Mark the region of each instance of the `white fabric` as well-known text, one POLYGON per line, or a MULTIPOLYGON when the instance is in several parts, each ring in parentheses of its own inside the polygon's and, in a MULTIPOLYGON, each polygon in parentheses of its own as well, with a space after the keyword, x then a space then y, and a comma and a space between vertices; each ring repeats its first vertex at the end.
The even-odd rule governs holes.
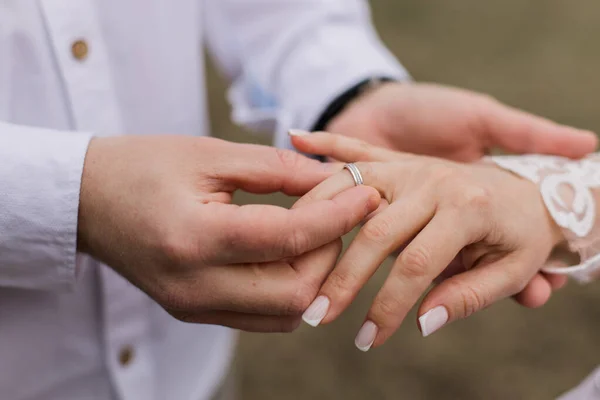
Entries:
POLYGON ((595 370, 587 377, 575 388, 564 394, 557 399, 560 400, 600 400, 600 367, 595 370))
POLYGON ((134 399, 200 400, 211 397, 228 366, 234 341, 234 333, 221 327, 179 324, 142 293, 107 268, 84 256, 75 254, 76 226, 80 178, 87 145, 92 135, 171 133, 203 135, 208 133, 201 45, 205 36, 224 73, 235 82, 230 97, 234 102, 234 117, 241 122, 278 130, 277 144, 286 146, 286 128, 309 128, 327 103, 343 90, 374 74, 404 79, 407 74, 379 42, 370 24, 367 6, 363 0, 144 0, 7 0, 0 3, 0 388, 2 400, 134 399), (86 41, 90 53, 81 61, 72 56, 72 44, 78 40, 86 41), (119 364, 119 353, 128 345, 134 350, 128 366, 119 364))
POLYGON ((500 156, 490 157, 490 160, 505 169, 515 173, 539 185, 541 195, 549 213, 556 223, 563 231, 570 250, 579 254, 580 264, 566 268, 549 266, 545 268, 543 272, 568 275, 582 283, 588 282, 598 277, 600 269, 600 221, 598 217, 598 209, 599 205, 596 199, 600 194, 600 154, 593 154, 581 160, 571 160, 560 157, 540 155, 514 156, 500 156))

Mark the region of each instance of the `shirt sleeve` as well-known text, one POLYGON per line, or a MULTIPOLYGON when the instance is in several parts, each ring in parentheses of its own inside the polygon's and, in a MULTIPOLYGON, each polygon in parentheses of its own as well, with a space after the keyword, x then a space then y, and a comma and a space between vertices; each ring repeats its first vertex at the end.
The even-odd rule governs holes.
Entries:
POLYGON ((77 225, 80 187, 84 161, 91 135, 86 133, 57 131, 9 124, 0 122, 0 286, 49 290, 62 290, 70 288, 75 280, 77 225))
POLYGON ((338 95, 361 81, 373 77, 387 77, 399 80, 409 79, 408 73, 382 43, 373 27, 367 2, 363 0, 221 0, 206 3, 206 32, 210 51, 232 83, 229 93, 229 99, 233 107, 233 121, 256 130, 270 130, 276 133, 275 144, 281 147, 291 147, 286 131, 291 128, 308 129, 316 122, 319 116, 338 95))

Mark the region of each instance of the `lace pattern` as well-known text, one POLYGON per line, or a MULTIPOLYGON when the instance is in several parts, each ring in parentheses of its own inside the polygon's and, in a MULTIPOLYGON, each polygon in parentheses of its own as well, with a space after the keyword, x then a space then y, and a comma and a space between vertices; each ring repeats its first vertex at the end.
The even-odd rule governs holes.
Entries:
POLYGON ((544 202, 551 216, 562 229, 570 250, 579 254, 580 264, 566 268, 548 265, 543 271, 548 273, 567 274, 582 283, 587 282, 600 276, 600 223, 596 221, 599 212, 596 198, 600 197, 600 154, 595 154, 581 160, 572 160, 560 157, 538 155, 516 156, 496 156, 487 158, 500 167, 538 184, 544 202))

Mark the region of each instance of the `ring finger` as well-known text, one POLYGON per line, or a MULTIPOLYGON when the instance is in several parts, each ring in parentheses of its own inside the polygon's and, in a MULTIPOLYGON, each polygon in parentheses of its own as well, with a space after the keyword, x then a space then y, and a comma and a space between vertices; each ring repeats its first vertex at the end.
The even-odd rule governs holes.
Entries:
POLYGON ((435 204, 430 193, 425 192, 416 192, 393 203, 380 214, 367 222, 359 232, 333 271, 323 285, 315 302, 320 305, 317 314, 311 306, 304 315, 304 320, 315 327, 322 322, 329 323, 338 317, 348 306, 384 260, 401 245, 409 240, 428 223, 435 211, 435 204))

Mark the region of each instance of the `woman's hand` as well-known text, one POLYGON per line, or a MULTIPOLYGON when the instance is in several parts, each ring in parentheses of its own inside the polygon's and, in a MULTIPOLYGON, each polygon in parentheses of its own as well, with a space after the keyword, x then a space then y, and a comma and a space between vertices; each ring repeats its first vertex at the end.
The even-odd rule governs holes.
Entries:
MULTIPOLYGON (((362 161, 399 161, 413 156, 412 155, 372 145, 360 140, 336 134, 332 134, 325 132, 318 132, 312 133, 301 131, 292 131, 291 134, 293 143, 297 149, 306 153, 325 155, 333 159, 347 162, 362 161)), ((548 274, 539 271, 522 291, 512 297, 524 307, 535 308, 543 306, 550 298, 553 290, 559 290, 567 284, 567 277, 563 275, 548 274)), ((436 280, 436 283, 464 271, 464 267, 457 257, 436 280)), ((379 211, 388 205, 387 199, 383 199, 379 211)), ((398 250, 391 255, 399 255, 398 250)), ((370 217, 377 214, 373 213, 370 217)))
MULTIPOLYGON (((313 136, 297 137, 293 141, 300 150, 322 154, 346 161, 350 159, 359 160, 374 152, 387 162, 357 162, 366 184, 375 187, 389 203, 365 224, 322 287, 318 297, 305 314, 305 320, 313 325, 334 321, 352 301, 386 257, 402 246, 407 245, 396 260, 390 275, 376 298, 356 339, 356 346, 365 351, 386 341, 399 326, 412 306, 430 285, 457 257, 465 271, 443 281, 429 292, 419 308, 419 324, 425 337, 449 322, 465 317, 501 299, 521 292, 529 285, 535 293, 545 281, 538 273, 555 245, 562 240, 562 234, 548 214, 535 184, 491 165, 465 165, 433 158, 400 154, 362 144, 342 153, 349 144, 358 142, 326 134, 313 136), (324 142, 334 143, 328 149, 324 142)), ((325 181, 302 198, 298 204, 329 198, 355 185, 350 174, 344 171, 325 181)))

